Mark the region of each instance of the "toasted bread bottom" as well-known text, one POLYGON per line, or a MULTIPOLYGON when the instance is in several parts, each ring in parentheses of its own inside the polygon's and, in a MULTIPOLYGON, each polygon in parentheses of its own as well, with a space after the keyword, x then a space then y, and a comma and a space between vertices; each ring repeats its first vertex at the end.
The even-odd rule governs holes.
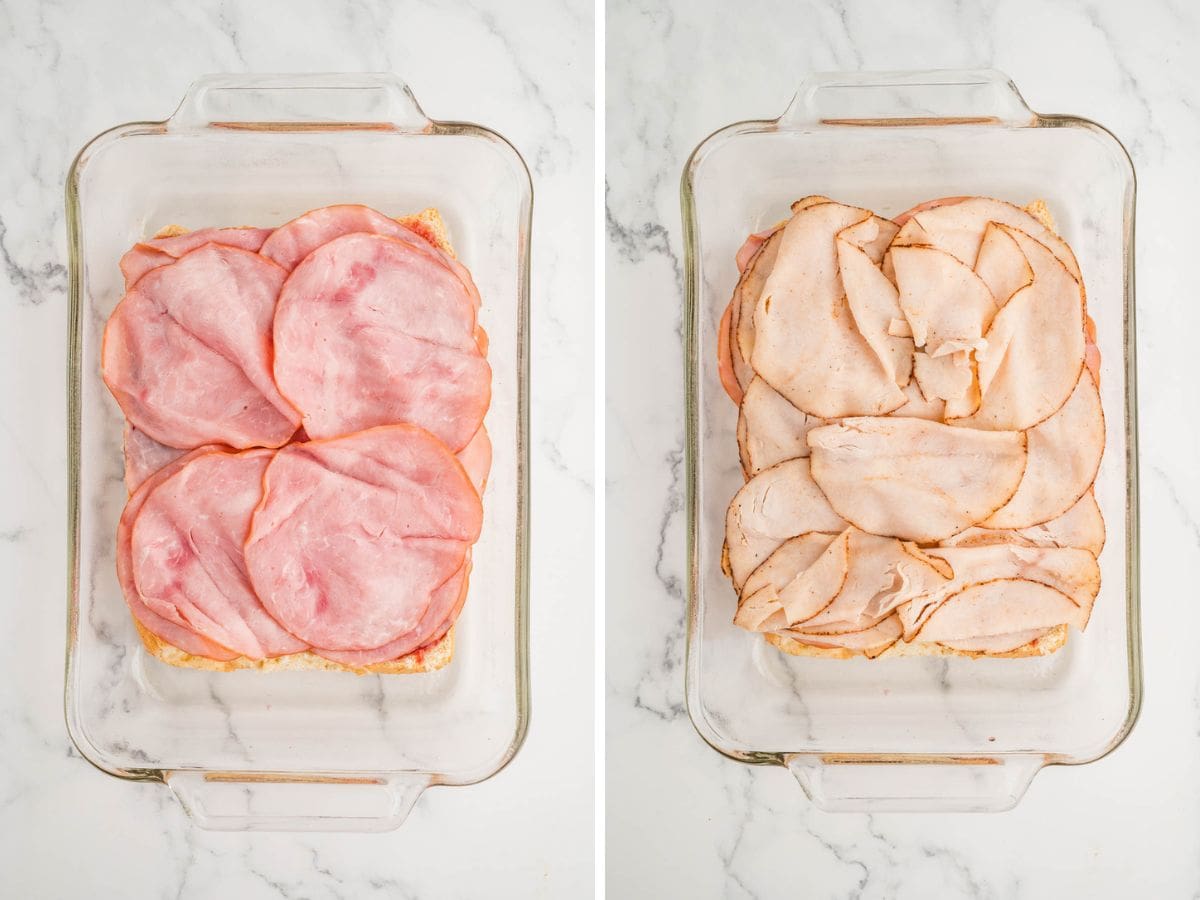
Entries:
MULTIPOLYGON (((939 644, 897 642, 873 658, 920 657, 944 657, 955 656, 973 658, 1026 658, 1052 654, 1065 645, 1068 635, 1067 625, 1059 625, 1052 629, 1044 636, 1014 650, 1001 653, 956 650, 939 644)), ((773 646, 790 655, 834 659, 847 659, 866 654, 842 648, 825 648, 808 645, 792 638, 767 632, 763 637, 773 646)))
POLYGON ((439 640, 400 658, 362 667, 351 666, 329 660, 308 651, 262 660, 239 657, 232 660, 218 660, 186 653, 147 630, 135 618, 134 623, 145 648, 150 655, 163 662, 177 667, 226 672, 245 669, 256 669, 262 671, 343 671, 358 674, 411 674, 434 671, 445 666, 452 660, 454 648, 454 631, 453 627, 439 640))
MULTIPOLYGON (((134 623, 145 648, 152 657, 176 667, 225 672, 246 669, 265 671, 341 671, 359 674, 413 674, 438 670, 451 662, 454 651, 454 627, 439 640, 399 658, 362 667, 350 666, 327 659, 308 651, 262 660, 239 657, 232 660, 218 660, 186 653, 147 630, 135 618, 134 623)), ((415 215, 399 217, 395 220, 414 231, 452 256, 454 252, 447 238, 444 223, 436 208, 428 208, 415 215)), ((167 225, 156 234, 155 238, 172 237, 187 233, 189 229, 176 225, 167 225)))

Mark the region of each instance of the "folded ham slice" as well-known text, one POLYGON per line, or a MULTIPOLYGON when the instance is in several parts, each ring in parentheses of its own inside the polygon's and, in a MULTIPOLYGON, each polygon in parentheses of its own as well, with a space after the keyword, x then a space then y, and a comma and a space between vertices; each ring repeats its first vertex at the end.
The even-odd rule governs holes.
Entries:
POLYGON ((398 422, 416 424, 430 431, 454 451, 462 449, 479 428, 490 401, 491 369, 475 343, 475 308, 461 282, 426 252, 417 251, 409 244, 379 235, 349 234, 318 247, 295 269, 282 287, 274 322, 274 374, 280 390, 303 414, 303 425, 310 436, 318 439, 398 422))
POLYGON ((132 528, 132 555, 136 585, 143 602, 158 615, 250 659, 270 658, 307 649, 307 644, 288 632, 266 612, 250 584, 242 551, 252 515, 262 495, 262 477, 274 453, 269 450, 252 450, 241 453, 214 451, 195 456, 150 491, 132 528))
POLYGON ((275 229, 262 245, 260 252, 290 272, 315 249, 341 236, 353 233, 365 233, 383 235, 402 242, 436 260, 459 280, 477 308, 480 304, 480 297, 469 271, 449 253, 418 231, 366 206, 351 204, 342 204, 312 210, 275 229))
POLYGON ((206 228, 167 237, 157 238, 136 244, 121 258, 120 267, 125 279, 126 291, 151 269, 171 264, 184 255, 208 243, 237 247, 252 252, 258 251, 273 230, 268 228, 240 227, 224 228, 206 228))
POLYGON ((300 423, 299 414, 280 394, 271 373, 271 325, 285 272, 272 262, 247 250, 209 243, 143 276, 118 304, 106 325, 102 350, 104 380, 133 426, 163 445, 184 449, 221 442, 234 448, 275 447, 287 442, 300 423))
POLYGON ((202 447, 183 455, 152 474, 135 489, 127 502, 118 523, 116 545, 116 566, 118 581, 127 604, 133 616, 141 626, 161 639, 189 654, 225 661, 236 658, 238 654, 203 637, 189 627, 163 617, 151 610, 142 599, 136 583, 132 550, 132 538, 133 526, 146 500, 154 489, 192 459, 213 449, 202 447))
POLYGON ((416 629, 433 601, 434 592, 462 567, 470 546, 479 536, 482 520, 481 500, 463 467, 445 445, 428 432, 411 425, 391 425, 330 439, 290 445, 278 451, 265 472, 263 498, 253 517, 244 552, 252 585, 268 611, 289 631, 323 650, 373 650, 416 629))

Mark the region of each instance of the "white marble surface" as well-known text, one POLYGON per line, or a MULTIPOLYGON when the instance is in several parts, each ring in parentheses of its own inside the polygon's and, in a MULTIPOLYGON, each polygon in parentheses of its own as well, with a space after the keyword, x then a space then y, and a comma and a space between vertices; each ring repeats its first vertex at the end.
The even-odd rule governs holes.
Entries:
POLYGON ((1193 587, 1200 573, 1200 483, 1191 340, 1200 319, 1189 281, 1191 211, 1200 201, 1194 163, 1200 156, 1198 14, 1182 3, 794 3, 688 4, 616 0, 608 4, 607 157, 608 296, 607 323, 607 880, 612 897, 1191 897, 1200 887, 1200 683, 1193 645, 1200 620, 1193 587), (1140 722, 1119 751, 1092 766, 1044 769, 1014 811, 992 815, 827 814, 814 809, 784 768, 750 768, 721 757, 702 742, 688 720, 683 693, 684 626, 683 395, 680 335, 683 284, 679 176, 690 150, 713 130, 737 120, 777 117, 804 75, 813 71, 994 66, 1010 74, 1034 109, 1093 117, 1122 137, 1134 158, 1139 181, 1137 269, 1141 432, 1145 697, 1140 722))
POLYGON ((282 2, 26 3, 0 2, 0 363, 5 395, 0 411, 0 613, 7 638, 0 666, 0 891, 4 897, 344 898, 449 896, 574 897, 590 894, 593 876, 591 643, 560 638, 591 633, 592 311, 591 220, 579 214, 590 202, 593 172, 592 9, 588 2, 538 2, 511 9, 501 3, 282 2), (510 138, 530 164, 534 177, 532 486, 534 547, 532 589, 533 717, 526 744, 509 768, 477 787, 431 789, 399 832, 380 835, 254 834, 210 833, 193 827, 166 787, 111 779, 83 761, 66 736, 62 711, 66 578, 66 265, 63 181, 73 155, 93 134, 116 123, 170 115, 192 77, 209 72, 394 71, 406 79, 430 116, 484 123, 510 138))

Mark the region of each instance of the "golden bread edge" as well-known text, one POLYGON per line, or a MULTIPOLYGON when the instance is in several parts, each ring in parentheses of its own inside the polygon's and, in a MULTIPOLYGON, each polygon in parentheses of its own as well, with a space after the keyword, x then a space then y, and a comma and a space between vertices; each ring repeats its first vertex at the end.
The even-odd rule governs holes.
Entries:
MULTIPOLYGON (((438 641, 396 659, 361 667, 350 666, 330 660, 308 651, 261 660, 238 657, 232 660, 220 660, 189 654, 155 635, 134 618, 134 623, 146 651, 153 657, 172 666, 210 671, 226 672, 253 669, 264 671, 338 671, 359 674, 415 674, 436 671, 452 662, 454 650, 454 626, 438 641)), ((402 226, 413 227, 423 236, 434 239, 439 248, 453 256, 454 252, 447 237, 444 223, 437 209, 430 207, 414 215, 395 218, 402 226)), ((168 225, 155 234, 155 238, 172 237, 187 233, 189 229, 176 225, 168 225)))

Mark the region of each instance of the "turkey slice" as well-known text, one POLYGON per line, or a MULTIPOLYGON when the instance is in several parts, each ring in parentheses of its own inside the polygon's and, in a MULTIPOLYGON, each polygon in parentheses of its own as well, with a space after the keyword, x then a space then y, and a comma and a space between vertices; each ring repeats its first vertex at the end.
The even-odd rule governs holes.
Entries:
POLYGON ((808 459, 801 458, 780 463, 759 473, 741 488, 731 502, 726 515, 726 543, 725 552, 729 573, 735 588, 739 593, 748 576, 788 538, 813 531, 841 533, 847 524, 830 506, 824 495, 812 479, 808 459))
MULTIPOLYGON (((1011 544, 927 548, 925 552, 928 556, 945 560, 952 568, 954 577, 939 588, 899 608, 899 616, 909 640, 948 598, 972 584, 1000 579, 1018 579, 1045 584, 1067 595, 1080 613, 1072 622, 1081 630, 1085 627, 1100 586, 1100 572, 1095 556, 1081 548, 1027 547, 1011 544)), ((1023 630, 1020 626, 1006 631, 1023 630)))
POLYGON ((813 428, 826 424, 824 420, 810 416, 795 407, 762 379, 755 377, 746 389, 739 412, 738 433, 739 448, 744 470, 749 477, 784 460, 809 456, 807 434, 813 428))
POLYGON ((890 538, 866 533, 856 528, 847 529, 849 565, 844 583, 832 602, 803 620, 789 614, 788 624, 807 634, 841 634, 865 630, 890 615, 900 604, 933 591, 948 581, 949 573, 943 575, 933 560, 923 554, 915 545, 890 538))
POLYGON ((906 403, 889 414, 889 417, 907 417, 924 419, 939 422, 943 422, 946 405, 945 401, 938 398, 927 400, 921 391, 917 381, 913 379, 905 389, 906 403))
POLYGON ((754 312, 754 345, 750 360, 756 372, 792 403, 809 414, 823 418, 883 414, 903 405, 905 397, 854 325, 837 270, 836 233, 871 216, 868 211, 833 203, 823 203, 800 210, 781 232, 778 256, 754 312))
POLYGON ((836 240, 839 272, 849 308, 857 328, 889 376, 902 389, 911 378, 913 346, 911 337, 890 335, 890 324, 902 316, 895 285, 880 270, 878 263, 888 242, 898 229, 890 221, 873 216, 840 231, 836 240))
POLYGON ((1081 610, 1066 594, 1045 584, 1014 578, 1002 578, 968 585, 941 604, 917 634, 917 643, 953 642, 1030 630, 1051 628, 1063 624, 1078 624, 1081 610))
POLYGON ((986 227, 974 269, 976 275, 987 285, 998 307, 1003 307, 1016 292, 1032 283, 1033 271, 1015 239, 1000 226, 990 221, 986 227))
POLYGON ((797 536, 781 545, 747 580, 734 622, 742 627, 760 631, 772 631, 787 627, 789 623, 811 618, 831 603, 842 588, 848 573, 848 531, 834 536, 815 534, 797 536))
POLYGON ((1093 493, 1090 489, 1064 514, 1054 519, 1031 527, 1015 530, 973 527, 943 542, 943 546, 982 546, 1007 543, 1033 547, 1068 547, 1085 549, 1098 557, 1105 543, 1105 525, 1093 493))
POLYGON ((1083 368, 1085 344, 1083 329, 1083 296, 1080 284, 1045 247, 1016 229, 1004 229, 1016 240, 1035 274, 1032 284, 1018 291, 996 315, 986 335, 987 347, 977 351, 978 376, 982 397, 979 409, 972 415, 952 421, 977 429, 1020 430, 1031 428, 1057 411, 1074 391, 1083 368))
POLYGON ((940 541, 977 523, 1005 504, 1016 490, 1026 464, 1025 436, 1018 432, 990 432, 956 428, 916 418, 853 418, 809 431, 812 477, 839 514, 862 530, 922 542, 940 541))
POLYGON ((895 616, 890 616, 869 628, 861 631, 836 635, 818 635, 808 634, 792 629, 787 629, 777 633, 782 636, 809 646, 828 649, 843 649, 860 652, 870 659, 880 655, 899 640, 903 630, 895 616))
POLYGON ((927 246, 893 246, 891 252, 899 298, 898 302, 911 328, 915 345, 936 357, 951 352, 982 346, 982 339, 997 310, 991 291, 973 271, 949 253, 927 246))
POLYGON ((931 356, 923 351, 915 351, 913 358, 913 373, 923 396, 934 400, 955 401, 963 402, 979 392, 972 390, 975 379, 975 371, 971 363, 969 352, 965 350, 939 356, 931 356))
POLYGON ((949 202, 914 213, 911 221, 917 222, 925 233, 928 243, 953 255, 968 266, 975 267, 988 224, 993 222, 1024 232, 1047 247, 1073 277, 1080 280, 1080 271, 1074 255, 1066 243, 1034 216, 1010 203, 990 198, 972 197, 949 202))
POLYGON ((955 640, 946 640, 939 642, 943 646, 959 651, 985 653, 1007 653, 1016 650, 1049 633, 1051 628, 1040 628, 1005 634, 955 640))
POLYGON ((1010 501, 981 524, 987 528, 1020 529, 1046 522, 1064 514, 1073 507, 1094 482, 1103 452, 1105 438, 1104 419, 1099 393, 1093 378, 1085 366, 1070 398, 1057 412, 1027 432, 1028 463, 1020 485, 1010 501))

